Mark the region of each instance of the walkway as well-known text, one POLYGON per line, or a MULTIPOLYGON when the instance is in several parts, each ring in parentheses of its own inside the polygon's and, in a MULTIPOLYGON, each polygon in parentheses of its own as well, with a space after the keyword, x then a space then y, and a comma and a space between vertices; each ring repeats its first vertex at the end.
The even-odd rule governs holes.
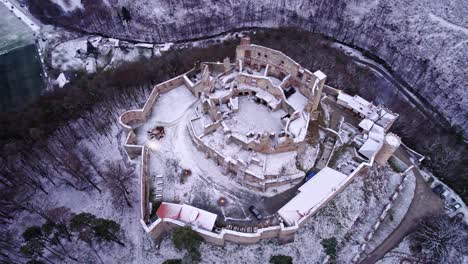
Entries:
MULTIPOLYGON (((443 204, 441 199, 436 195, 433 192, 424 180, 417 167, 415 166, 412 171, 415 175, 416 181, 415 194, 407 213, 399 225, 385 240, 385 241, 366 257, 361 263, 364 264, 372 264, 384 257, 384 255, 397 246, 402 241, 404 237, 413 232, 421 220, 428 216, 439 215, 443 209, 443 204)), ((395 154, 398 158, 410 166, 412 164, 407 153, 400 147, 395 154)))

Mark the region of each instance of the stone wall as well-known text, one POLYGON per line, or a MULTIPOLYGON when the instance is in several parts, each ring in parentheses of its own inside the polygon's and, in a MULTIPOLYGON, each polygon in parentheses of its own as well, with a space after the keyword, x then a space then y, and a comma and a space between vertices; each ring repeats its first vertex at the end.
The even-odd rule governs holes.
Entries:
POLYGON ((285 98, 284 94, 281 88, 280 88, 276 86, 266 77, 249 75, 244 73, 240 73, 237 79, 239 83, 242 83, 250 86, 254 86, 262 89, 273 95, 276 99, 281 100, 285 98))
POLYGON ((133 130, 129 130, 131 131, 129 132, 126 140, 123 146, 130 158, 133 159, 140 155, 142 153, 143 147, 144 146, 138 145, 137 146, 136 137, 136 136, 133 130))
MULTIPOLYGON (((230 242, 240 244, 253 244, 258 242, 262 239, 266 239, 277 238, 280 243, 290 242, 294 240, 295 234, 300 228, 302 228, 311 217, 352 182, 358 174, 364 172, 367 168, 373 164, 373 159, 368 163, 361 163, 356 169, 346 180, 339 185, 335 192, 331 193, 328 197, 324 198, 317 207, 313 207, 311 211, 292 226, 286 227, 281 223, 278 225, 259 229, 253 233, 247 233, 224 229, 217 233, 192 226, 192 229, 202 236, 207 243, 222 246, 227 242, 230 242)), ((186 225, 185 223, 172 219, 165 218, 163 219, 158 219, 149 226, 144 221, 140 221, 146 233, 157 239, 164 234, 177 227, 182 227, 186 225)))
MULTIPOLYGON (((293 227, 286 227, 282 224, 278 225, 259 229, 253 233, 245 233, 231 230, 223 229, 218 233, 206 230, 193 226, 191 226, 193 230, 197 232, 206 242, 214 245, 223 246, 226 242, 230 242, 238 244, 253 244, 258 242, 262 239, 278 238, 280 241, 291 240, 291 236, 294 237, 295 232, 297 232, 298 228, 297 226, 293 227)), ((186 226, 187 224, 180 221, 168 218, 161 219, 158 219, 149 226, 143 221, 140 221, 146 233, 152 236, 153 238, 158 239, 167 232, 169 232, 178 227, 186 226)))
POLYGON ((248 65, 268 65, 268 75, 274 76, 282 80, 289 76, 288 82, 299 88, 299 91, 304 95, 309 98, 313 96, 320 99, 323 82, 321 82, 319 87, 315 88, 316 82, 319 78, 316 74, 311 72, 303 67, 283 53, 266 47, 255 45, 239 45, 236 50, 236 59, 241 59, 248 65))
POLYGON ((147 221, 151 212, 150 213, 148 209, 149 203, 149 196, 150 192, 149 175, 150 175, 149 168, 149 152, 147 148, 143 146, 142 150, 142 154, 141 152, 142 157, 140 166, 140 184, 141 188, 140 193, 140 218, 146 221, 147 221))

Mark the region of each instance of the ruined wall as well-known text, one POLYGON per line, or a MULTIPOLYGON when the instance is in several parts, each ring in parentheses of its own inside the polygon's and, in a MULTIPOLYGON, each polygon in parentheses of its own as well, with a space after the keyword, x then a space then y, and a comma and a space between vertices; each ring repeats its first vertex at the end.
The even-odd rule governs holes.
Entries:
POLYGON ((237 47, 236 52, 236 58, 244 60, 246 65, 258 64, 265 65, 269 65, 267 74, 283 80, 286 76, 290 75, 291 81, 295 81, 296 86, 300 88, 300 92, 307 97, 310 97, 312 93, 312 88, 316 78, 316 76, 283 53, 266 47, 255 45, 242 45, 237 47), (246 57, 246 51, 250 53, 250 57, 246 57))
POLYGON ((261 88, 274 96, 279 100, 283 99, 284 98, 284 94, 281 89, 274 86, 272 82, 268 79, 265 77, 247 75, 242 73, 238 75, 237 79, 239 83, 242 83, 260 88, 261 88))

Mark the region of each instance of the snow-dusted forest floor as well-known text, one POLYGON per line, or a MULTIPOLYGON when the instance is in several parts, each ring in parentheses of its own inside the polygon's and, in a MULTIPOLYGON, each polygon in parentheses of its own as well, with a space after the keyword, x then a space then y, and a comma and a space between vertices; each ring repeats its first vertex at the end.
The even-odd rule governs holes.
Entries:
MULTIPOLYGON (((46 183, 47 194, 37 191, 32 199, 35 206, 44 210, 60 207, 68 207, 73 213, 88 212, 104 218, 115 220, 121 225, 121 236, 125 246, 104 243, 97 249, 104 263, 160 263, 166 259, 183 257, 185 253, 176 250, 168 236, 158 244, 145 234, 139 222, 138 197, 139 159, 129 160, 122 148, 125 136, 117 122, 117 116, 124 111, 141 105, 148 93, 147 91, 136 96, 138 103, 114 104, 107 112, 105 106, 97 106, 94 113, 89 114, 90 120, 81 119, 66 126, 49 139, 47 143, 50 152, 63 154, 74 152, 83 159, 83 149, 87 149, 91 152, 92 162, 97 169, 92 173, 101 191, 88 187, 82 190, 78 190, 58 179, 53 183, 46 183), (123 164, 133 172, 130 184, 130 199, 132 207, 128 207, 111 192, 96 173, 106 171, 108 164, 113 162, 123 164)), ((339 263, 348 263, 355 254, 365 234, 369 231, 400 181, 400 176, 387 167, 380 171, 373 170, 367 175, 360 175, 346 189, 308 221, 306 225, 298 231, 294 243, 279 245, 275 239, 262 241, 254 245, 243 245, 227 244, 223 247, 203 244, 200 249, 202 256, 202 263, 267 263, 271 255, 283 254, 292 256, 295 263, 321 263, 326 256, 320 242, 324 239, 334 237, 338 240, 337 259, 339 263)), ((23 211, 18 217, 17 225, 11 227, 19 240, 20 234, 26 227, 44 223, 38 215, 23 211)), ((85 245, 76 242, 70 244, 72 255, 88 263, 97 262, 96 255, 85 245)), ((48 160, 48 155, 43 155, 39 160, 43 162, 50 162, 48 173, 52 176, 59 176, 53 162, 48 160)), ((402 218, 406 210, 396 210, 393 214, 395 221, 402 218)), ((403 193, 411 201, 411 190, 403 193)), ((396 221, 389 228, 395 226, 396 221)))

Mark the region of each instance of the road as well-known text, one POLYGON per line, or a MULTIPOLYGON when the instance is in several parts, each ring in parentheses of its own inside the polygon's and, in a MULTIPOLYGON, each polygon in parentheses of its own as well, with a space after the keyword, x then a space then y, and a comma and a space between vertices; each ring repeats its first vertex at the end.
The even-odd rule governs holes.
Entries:
POLYGON ((13 12, 16 17, 17 17, 27 25, 31 30, 37 34, 39 34, 41 28, 41 24, 31 15, 27 9, 20 6, 16 1, 10 0, 0 0, 0 3, 4 4, 7 8, 13 12))
MULTIPOLYGON (((413 232, 421 220, 429 216, 440 215, 443 211, 443 202, 431 189, 424 180, 417 167, 416 166, 411 170, 415 174, 416 184, 414 197, 406 214, 397 228, 386 238, 382 244, 377 247, 374 251, 367 255, 361 264, 371 264, 375 263, 383 257, 387 253, 397 246, 402 241, 404 237, 413 232)), ((406 151, 400 147, 395 154, 397 157, 408 165, 412 164, 406 151)))

